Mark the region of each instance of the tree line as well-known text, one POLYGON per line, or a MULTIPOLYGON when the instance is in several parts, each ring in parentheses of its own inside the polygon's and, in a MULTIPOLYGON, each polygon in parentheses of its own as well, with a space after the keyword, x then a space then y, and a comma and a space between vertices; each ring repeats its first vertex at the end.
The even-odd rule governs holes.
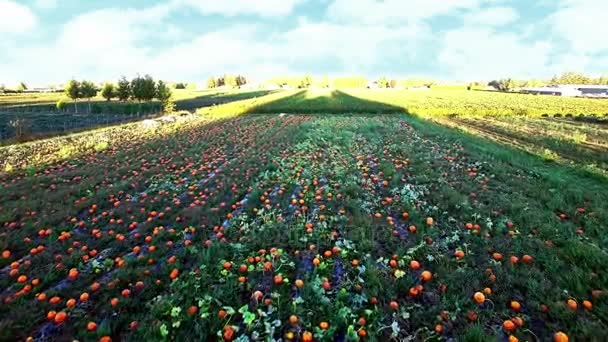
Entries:
POLYGON ((216 88, 225 86, 234 88, 242 86, 247 84, 247 80, 244 76, 240 75, 233 75, 227 74, 223 76, 211 76, 207 81, 207 88, 216 88))
MULTIPOLYGON (((173 99, 172 92, 169 86, 161 80, 156 82, 149 74, 142 77, 138 75, 130 81, 123 76, 118 80, 116 86, 112 83, 105 83, 99 90, 93 82, 84 80, 78 81, 73 79, 68 82, 65 87, 65 95, 75 102, 75 110, 78 114, 78 99, 87 99, 89 106, 89 113, 91 110, 91 98, 96 97, 99 91, 102 97, 109 101, 116 97, 120 101, 128 101, 149 102, 156 98, 160 101, 163 112, 168 113, 173 112, 175 105, 173 99)), ((63 106, 60 100, 56 105, 59 110, 63 106)))
POLYGON ((506 78, 489 82, 488 85, 502 91, 511 91, 518 88, 533 88, 549 86, 555 86, 571 84, 582 85, 608 85, 608 76, 603 76, 596 78, 590 77, 581 73, 573 72, 566 72, 555 76, 548 80, 533 79, 527 80, 519 80, 511 78, 506 78))

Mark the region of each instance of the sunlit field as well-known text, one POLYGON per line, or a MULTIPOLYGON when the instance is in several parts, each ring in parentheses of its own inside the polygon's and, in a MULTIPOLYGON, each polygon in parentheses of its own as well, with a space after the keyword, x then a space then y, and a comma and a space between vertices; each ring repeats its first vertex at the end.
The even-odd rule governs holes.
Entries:
POLYGON ((604 122, 608 101, 469 91, 317 90, 303 91, 259 91, 184 97, 182 103, 191 114, 113 126, 0 148, 0 340, 66 340, 95 341, 110 336, 113 341, 282 340, 305 341, 410 340, 507 341, 549 341, 565 335, 576 341, 600 341, 608 339, 607 271, 608 259, 608 127, 604 122))

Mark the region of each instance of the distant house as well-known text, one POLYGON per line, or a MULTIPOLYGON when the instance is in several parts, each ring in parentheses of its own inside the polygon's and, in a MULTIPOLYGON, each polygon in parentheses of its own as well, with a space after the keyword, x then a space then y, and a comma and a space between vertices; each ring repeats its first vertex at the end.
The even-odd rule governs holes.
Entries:
POLYGON ((555 96, 578 97, 608 97, 608 85, 578 85, 572 84, 570 85, 561 85, 550 87, 524 88, 520 89, 522 93, 538 95, 551 95, 555 96))
POLYGON ((37 87, 36 88, 32 88, 26 89, 22 92, 27 93, 47 93, 56 92, 57 90, 53 88, 45 87, 46 88, 37 87))

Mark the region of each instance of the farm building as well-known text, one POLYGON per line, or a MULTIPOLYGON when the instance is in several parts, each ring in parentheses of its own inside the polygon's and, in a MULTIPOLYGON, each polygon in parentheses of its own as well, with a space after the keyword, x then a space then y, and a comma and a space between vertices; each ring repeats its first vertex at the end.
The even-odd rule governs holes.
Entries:
POLYGON ((581 96, 592 97, 608 97, 608 85, 569 85, 569 87, 572 87, 579 90, 581 92, 581 96))
POLYGON ((526 88, 521 89, 522 93, 538 95, 569 96, 567 97, 608 97, 608 85, 562 85, 550 87, 526 88))

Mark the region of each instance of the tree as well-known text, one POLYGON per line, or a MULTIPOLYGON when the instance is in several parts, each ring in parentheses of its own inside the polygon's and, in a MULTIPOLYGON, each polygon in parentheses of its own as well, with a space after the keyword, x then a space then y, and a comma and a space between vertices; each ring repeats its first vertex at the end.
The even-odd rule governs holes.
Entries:
POLYGON ((0 84, 0 94, 4 94, 6 89, 5 85, 4 84, 0 84))
POLYGON ((120 101, 124 101, 128 100, 131 96, 131 85, 129 81, 123 76, 122 76, 120 80, 118 82, 118 86, 116 90, 116 96, 120 101))
POLYGON ((17 84, 17 89, 16 89, 18 93, 23 93, 23 91, 27 90, 27 85, 23 82, 19 82, 18 86, 17 84))
POLYGON ((575 84, 589 84, 594 83, 592 79, 581 73, 573 72, 564 72, 559 76, 555 76, 551 79, 550 84, 552 85, 575 84))
POLYGON ((389 83, 390 88, 394 88, 393 89, 398 87, 398 81, 394 79, 392 79, 389 83))
POLYGON ((208 79, 206 84, 208 89, 216 88, 217 85, 215 77, 214 78, 213 76, 208 79))
POLYGON ((241 86, 247 84, 247 80, 244 76, 240 75, 237 75, 236 78, 237 85, 240 87, 241 86))
POLYGON ((608 76, 603 76, 599 78, 598 78, 595 83, 599 85, 608 85, 608 76))
POLYGON ((302 88, 306 88, 310 87, 310 86, 313 82, 312 77, 309 75, 304 75, 301 80, 300 83, 299 87, 302 88))
POLYGON ((141 98, 145 101, 151 101, 156 95, 156 84, 153 78, 149 75, 145 75, 143 79, 142 87, 143 87, 142 91, 143 98, 141 98))
POLYGON ((173 112, 175 107, 175 103, 174 103, 171 89, 161 80, 159 80, 156 89, 156 97, 161 103, 161 107, 164 113, 168 114, 173 112))
POLYGON ((508 78, 506 79, 501 79, 499 82, 500 90, 503 91, 511 91, 517 87, 517 83, 514 79, 508 78))
POLYGON ((221 87, 225 85, 225 78, 221 76, 216 79, 216 87, 221 87))
POLYGON ((197 88, 197 84, 193 82, 191 82, 187 84, 187 89, 192 90, 196 90, 197 88))
POLYGON ((102 97, 106 99, 107 101, 111 101, 112 98, 116 97, 116 92, 113 84, 111 83, 105 83, 101 91, 101 93, 102 97))
POLYGON ((490 86, 496 89, 496 90, 500 90, 500 82, 496 80, 493 80, 488 83, 488 86, 490 86))
POLYGON ((80 89, 81 95, 82 98, 86 98, 88 102, 89 112, 90 114, 91 110, 91 98, 96 96, 97 94, 97 88, 93 82, 87 81, 82 81, 80 85, 80 89))
POLYGON ((389 84, 389 83, 386 77, 382 76, 377 82, 379 88, 388 88, 389 84))
POLYGON ((16 90, 17 92, 21 93, 29 88, 27 86, 24 82, 20 82, 17 87, 16 90))
POLYGON ((184 83, 180 82, 173 84, 174 89, 186 89, 186 85, 184 83))
POLYGON ((532 80, 527 80, 524 85, 526 86, 524 87, 534 88, 541 87, 545 86, 545 83, 543 81, 534 79, 530 79, 532 80))
POLYGON ((80 82, 77 81, 72 79, 72 80, 68 81, 68 82, 65 87, 65 93, 70 99, 74 100, 75 104, 75 112, 78 113, 78 108, 77 103, 79 98, 81 98, 81 87, 80 82))
POLYGON ((233 88, 238 86, 237 80, 235 76, 233 75, 225 75, 224 78, 225 85, 233 88))
POLYGON ((139 101, 140 103, 144 98, 144 91, 145 93, 144 84, 144 80, 141 76, 137 75, 131 82, 130 86, 131 88, 131 97, 135 100, 139 101))

